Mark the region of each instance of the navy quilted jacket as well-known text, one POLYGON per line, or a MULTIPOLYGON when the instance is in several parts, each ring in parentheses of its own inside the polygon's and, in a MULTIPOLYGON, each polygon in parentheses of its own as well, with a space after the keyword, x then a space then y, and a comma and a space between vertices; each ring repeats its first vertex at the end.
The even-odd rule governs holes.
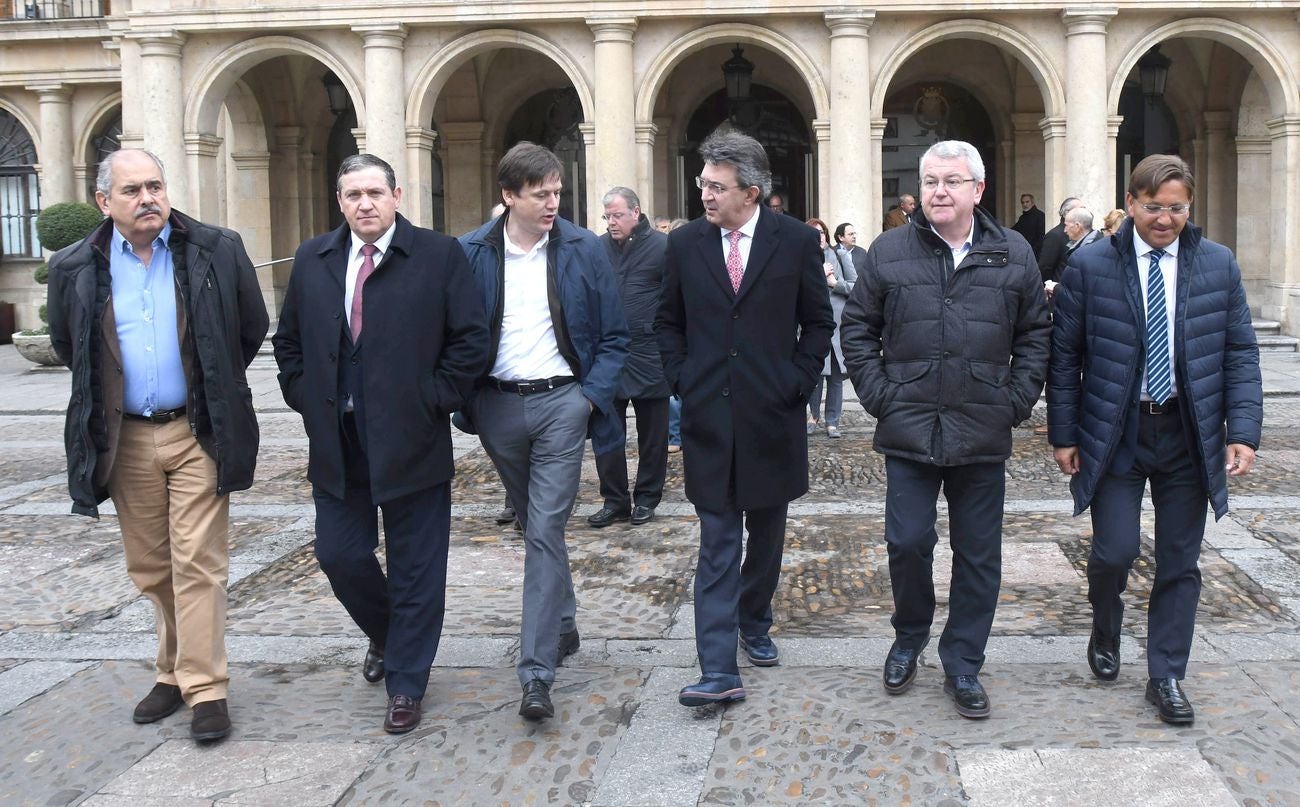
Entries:
MULTIPOLYGON (((1076 516, 1090 505, 1102 470, 1110 466, 1139 400, 1145 350, 1145 315, 1134 247, 1132 221, 1127 219, 1114 236, 1096 241, 1073 254, 1055 294, 1055 314, 1048 382, 1049 441, 1056 447, 1079 447, 1080 471, 1071 480, 1076 516)), ((1191 421, 1205 488, 1218 519, 1227 512, 1225 445, 1232 442, 1258 448, 1262 419, 1262 388, 1257 345, 1238 265, 1228 248, 1202 237, 1199 229, 1189 223, 1180 235, 1175 320, 1177 394, 1183 402, 1191 401, 1191 421)))

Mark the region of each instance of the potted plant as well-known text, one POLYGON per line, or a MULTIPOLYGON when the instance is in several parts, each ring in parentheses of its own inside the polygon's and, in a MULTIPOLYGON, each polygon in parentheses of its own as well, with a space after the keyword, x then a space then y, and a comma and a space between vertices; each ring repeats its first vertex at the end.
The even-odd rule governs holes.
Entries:
MULTIPOLYGON (((82 202, 66 202, 54 204, 41 211, 36 220, 37 237, 42 247, 48 252, 53 252, 75 243, 88 236, 103 219, 101 212, 95 206, 82 202)), ((40 329, 27 330, 14 334, 13 341, 19 353, 32 362, 46 366, 59 366, 63 364, 53 350, 49 337, 47 305, 42 304, 38 312, 43 325, 40 329)), ((49 264, 43 264, 35 270, 34 277, 37 283, 43 285, 48 282, 49 264)))

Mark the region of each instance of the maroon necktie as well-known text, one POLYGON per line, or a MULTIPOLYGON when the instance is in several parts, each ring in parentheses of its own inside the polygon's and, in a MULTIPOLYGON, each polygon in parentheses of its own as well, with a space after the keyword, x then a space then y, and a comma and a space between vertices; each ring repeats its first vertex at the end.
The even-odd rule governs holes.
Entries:
POLYGON ((354 342, 359 340, 362 330, 363 290, 364 284, 375 269, 373 255, 379 250, 374 244, 365 244, 360 248, 363 259, 354 287, 354 293, 351 306, 350 319, 352 338, 354 342))
POLYGON ((733 286, 733 291, 737 293, 743 277, 744 270, 739 249, 739 243, 743 234, 738 230, 734 230, 727 235, 730 241, 730 247, 726 261, 726 265, 731 282, 733 286))

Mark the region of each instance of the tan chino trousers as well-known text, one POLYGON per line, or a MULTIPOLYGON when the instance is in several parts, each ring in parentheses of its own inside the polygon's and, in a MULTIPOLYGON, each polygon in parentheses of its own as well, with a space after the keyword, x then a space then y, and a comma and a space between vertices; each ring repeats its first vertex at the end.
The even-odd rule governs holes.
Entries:
POLYGON ((118 514, 129 575, 139 590, 154 603, 159 643, 156 665, 158 682, 179 686, 186 705, 227 698, 228 674, 224 636, 227 606, 229 497, 216 495, 217 467, 192 434, 185 417, 163 424, 123 419, 108 488, 118 514))

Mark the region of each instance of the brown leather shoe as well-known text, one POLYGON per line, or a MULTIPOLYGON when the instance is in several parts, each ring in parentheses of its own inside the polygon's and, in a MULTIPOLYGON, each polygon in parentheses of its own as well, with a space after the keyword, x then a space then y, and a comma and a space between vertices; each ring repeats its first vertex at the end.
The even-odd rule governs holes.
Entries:
POLYGON ((145 724, 158 721, 174 713, 184 703, 179 686, 159 682, 155 684, 148 694, 136 705, 133 714, 133 721, 138 724, 145 724))
POLYGON ((421 699, 403 695, 397 695, 390 697, 384 727, 385 731, 391 734, 400 734, 408 732, 417 727, 421 720, 421 699))
POLYGON ((222 739, 230 733, 232 725, 228 715, 227 699, 212 700, 194 704, 191 728, 191 737, 198 742, 210 742, 222 739))

